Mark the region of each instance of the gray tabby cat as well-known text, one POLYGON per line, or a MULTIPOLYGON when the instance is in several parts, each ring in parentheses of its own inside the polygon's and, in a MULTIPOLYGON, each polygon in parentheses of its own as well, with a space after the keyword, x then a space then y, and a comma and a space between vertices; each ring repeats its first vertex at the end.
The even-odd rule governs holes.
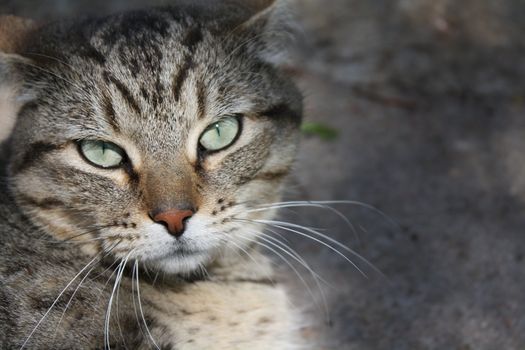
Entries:
POLYGON ((283 287, 273 283, 270 261, 255 248, 265 222, 273 216, 272 204, 280 199, 283 178, 289 171, 295 154, 302 111, 301 96, 292 83, 271 64, 274 57, 285 46, 289 23, 280 13, 281 5, 272 1, 256 1, 250 4, 216 3, 212 6, 189 2, 171 8, 132 12, 107 17, 33 26, 10 17, 1 20, 0 91, 3 135, 10 135, 3 144, 0 213, 0 338, 2 348, 67 349, 150 349, 293 349, 302 347, 298 334, 300 320, 291 308, 283 287))

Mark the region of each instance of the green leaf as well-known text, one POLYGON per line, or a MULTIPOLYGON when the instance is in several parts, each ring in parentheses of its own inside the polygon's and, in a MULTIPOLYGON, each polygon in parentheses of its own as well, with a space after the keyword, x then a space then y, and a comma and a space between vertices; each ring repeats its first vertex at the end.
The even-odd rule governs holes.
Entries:
POLYGON ((327 125, 321 123, 313 122, 304 122, 301 126, 301 131, 306 135, 314 135, 319 137, 324 140, 329 141, 335 140, 338 136, 337 130, 327 125))

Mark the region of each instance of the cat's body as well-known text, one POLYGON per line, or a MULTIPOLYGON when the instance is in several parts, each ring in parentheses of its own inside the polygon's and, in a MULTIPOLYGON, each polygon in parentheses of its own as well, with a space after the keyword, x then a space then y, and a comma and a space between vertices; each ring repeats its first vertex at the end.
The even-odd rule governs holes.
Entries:
POLYGON ((196 349, 292 349, 301 347, 298 332, 300 324, 283 289, 273 281, 271 263, 254 248, 265 221, 274 215, 270 204, 279 200, 283 177, 288 173, 295 152, 302 100, 295 87, 271 65, 277 39, 286 29, 273 14, 276 6, 259 1, 253 6, 226 5, 213 8, 188 5, 167 9, 142 11, 98 19, 59 23, 36 29, 15 51, 0 55, 0 73, 13 98, 16 124, 4 150, 0 220, 0 338, 3 348, 74 349, 127 348, 196 349))

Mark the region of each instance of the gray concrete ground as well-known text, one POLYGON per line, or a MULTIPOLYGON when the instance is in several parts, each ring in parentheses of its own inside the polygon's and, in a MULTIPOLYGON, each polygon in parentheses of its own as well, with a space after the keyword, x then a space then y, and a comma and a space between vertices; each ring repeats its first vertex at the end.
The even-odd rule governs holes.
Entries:
MULTIPOLYGON (((290 69, 306 96, 306 119, 333 126, 340 132, 335 141, 324 141, 315 136, 305 137, 288 198, 293 199, 320 200, 349 199, 375 206, 396 223, 361 205, 337 205, 356 227, 355 234, 333 213, 319 209, 301 209, 283 213, 285 219, 325 229, 324 233, 352 247, 378 269, 379 273, 358 258, 352 257, 368 276, 364 277, 346 261, 328 249, 291 233, 286 234, 298 252, 334 287, 325 287, 330 322, 326 322, 323 309, 314 305, 322 299, 314 287, 313 298, 284 263, 280 263, 298 305, 306 305, 315 322, 304 330, 304 336, 315 341, 321 340, 325 349, 525 349, 525 66, 523 59, 525 52, 525 2, 518 0, 491 1, 487 0, 301 0, 298 15, 305 28, 303 41, 293 58, 290 69)), ((39 17, 85 11, 97 12, 141 2, 79 1, 5 1, 0 2, 0 11, 39 17)))

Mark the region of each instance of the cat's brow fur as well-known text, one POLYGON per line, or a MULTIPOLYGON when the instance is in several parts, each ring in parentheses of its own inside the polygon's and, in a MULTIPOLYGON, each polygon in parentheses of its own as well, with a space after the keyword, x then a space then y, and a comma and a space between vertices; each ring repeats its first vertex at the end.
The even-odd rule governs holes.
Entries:
POLYGON ((224 3, 182 2, 178 6, 53 23, 39 27, 13 50, 0 53, 2 88, 8 89, 16 124, 2 148, 2 168, 0 210, 0 340, 4 348, 77 349, 125 348, 140 349, 158 346, 162 349, 292 349, 301 347, 297 333, 300 326, 283 289, 273 282, 271 263, 255 249, 253 242, 262 228, 239 220, 270 219, 272 211, 246 212, 250 207, 279 200, 284 176, 289 172, 295 153, 301 116, 301 97, 294 85, 274 66, 273 55, 287 38, 290 24, 281 18, 279 2, 255 1, 249 5, 229 1, 224 3), (242 117, 242 132, 234 144, 227 149, 211 155, 198 152, 198 136, 210 124, 225 116, 242 117), (130 161, 120 169, 110 170, 95 168, 79 155, 77 141, 95 139, 113 142, 125 150, 130 161), (177 240, 147 216, 151 210, 190 207, 197 212, 188 222, 186 232, 177 240), (109 329, 105 329, 105 319, 114 285, 116 292, 109 321, 109 329), (115 285, 118 265, 128 260, 120 286, 115 285), (138 304, 136 275, 140 275, 140 310, 138 304))

